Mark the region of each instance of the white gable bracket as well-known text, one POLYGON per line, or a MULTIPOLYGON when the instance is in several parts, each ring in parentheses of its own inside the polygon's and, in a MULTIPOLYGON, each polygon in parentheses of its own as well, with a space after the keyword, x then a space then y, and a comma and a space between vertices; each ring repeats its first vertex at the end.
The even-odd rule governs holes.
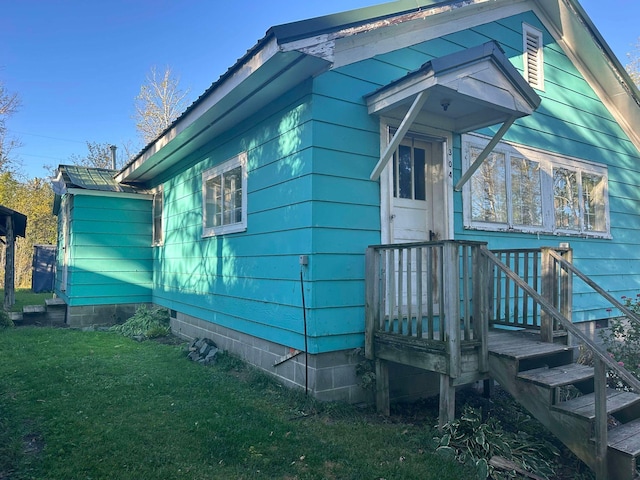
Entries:
POLYGON ((373 170, 370 176, 370 180, 377 180, 384 169, 403 138, 420 112, 429 95, 429 91, 423 90, 417 95, 395 134, 383 153, 380 159, 373 170))
POLYGON ((462 176, 453 189, 456 191, 460 191, 465 183, 466 183, 480 166, 503 137, 515 121, 517 117, 511 117, 505 121, 499 130, 479 155, 473 163, 462 176))

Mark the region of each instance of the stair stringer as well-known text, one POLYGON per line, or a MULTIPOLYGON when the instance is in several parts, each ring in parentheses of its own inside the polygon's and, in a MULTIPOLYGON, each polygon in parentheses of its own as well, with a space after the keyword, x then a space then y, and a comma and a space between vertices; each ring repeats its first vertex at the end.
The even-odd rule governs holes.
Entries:
POLYGON ((489 375, 501 385, 517 401, 572 451, 580 459, 593 470, 596 466, 595 457, 595 447, 591 439, 593 434, 591 422, 551 410, 552 400, 552 392, 548 389, 517 378, 518 371, 517 360, 489 354, 489 375))

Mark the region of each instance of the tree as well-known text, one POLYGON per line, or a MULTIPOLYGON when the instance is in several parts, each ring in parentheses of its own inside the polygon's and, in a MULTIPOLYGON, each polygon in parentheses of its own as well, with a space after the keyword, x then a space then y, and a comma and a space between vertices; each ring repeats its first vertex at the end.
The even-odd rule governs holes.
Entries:
POLYGON ((635 47, 635 51, 629 54, 630 61, 626 67, 627 71, 636 84, 640 89, 640 37, 635 47))
POLYGON ((19 140, 9 135, 6 126, 6 121, 9 117, 17 112, 20 106, 21 101, 17 93, 8 91, 4 83, 0 81, 0 171, 6 171, 11 170, 14 163, 11 157, 12 150, 22 145, 19 140))
POLYGON ((170 67, 167 67, 162 75, 158 75, 156 68, 152 67, 147 77, 147 82, 141 86, 140 92, 135 99, 135 113, 136 127, 145 144, 152 142, 173 122, 186 107, 189 90, 182 91, 179 87, 179 78, 175 77, 170 67))
MULTIPOLYGON (((92 142, 86 141, 88 152, 87 156, 73 155, 70 158, 71 162, 75 165, 98 168, 113 169, 113 161, 111 145, 107 143, 92 142)), ((116 169, 123 164, 122 160, 116 159, 116 169)))
MULTIPOLYGON (((27 216, 26 238, 17 238, 16 242, 15 263, 15 287, 20 288, 27 288, 31 287, 32 261, 34 245, 49 244, 55 244, 57 239, 57 225, 56 218, 52 212, 52 208, 54 195, 50 183, 43 179, 36 178, 22 184, 9 172, 0 173, 0 204, 27 216)), ((4 247, 0 252, 0 265, 4 265, 4 247)), ((5 278, 2 274, 0 282, 5 278)))

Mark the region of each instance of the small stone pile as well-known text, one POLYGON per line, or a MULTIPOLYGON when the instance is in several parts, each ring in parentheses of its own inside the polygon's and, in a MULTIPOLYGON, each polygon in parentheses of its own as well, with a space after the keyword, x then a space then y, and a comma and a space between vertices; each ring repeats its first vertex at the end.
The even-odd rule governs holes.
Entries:
POLYGON ((216 356, 219 350, 213 340, 206 338, 195 338, 190 344, 188 350, 188 358, 193 361, 204 365, 208 365, 214 363, 216 359, 216 356))

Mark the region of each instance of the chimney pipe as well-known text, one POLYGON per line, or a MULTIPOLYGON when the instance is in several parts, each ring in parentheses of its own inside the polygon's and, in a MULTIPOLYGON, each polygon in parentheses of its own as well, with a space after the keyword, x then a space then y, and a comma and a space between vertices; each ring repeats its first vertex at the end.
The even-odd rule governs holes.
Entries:
POLYGON ((115 170, 116 170, 116 152, 117 146, 113 145, 110 145, 110 147, 112 155, 112 169, 115 170))

